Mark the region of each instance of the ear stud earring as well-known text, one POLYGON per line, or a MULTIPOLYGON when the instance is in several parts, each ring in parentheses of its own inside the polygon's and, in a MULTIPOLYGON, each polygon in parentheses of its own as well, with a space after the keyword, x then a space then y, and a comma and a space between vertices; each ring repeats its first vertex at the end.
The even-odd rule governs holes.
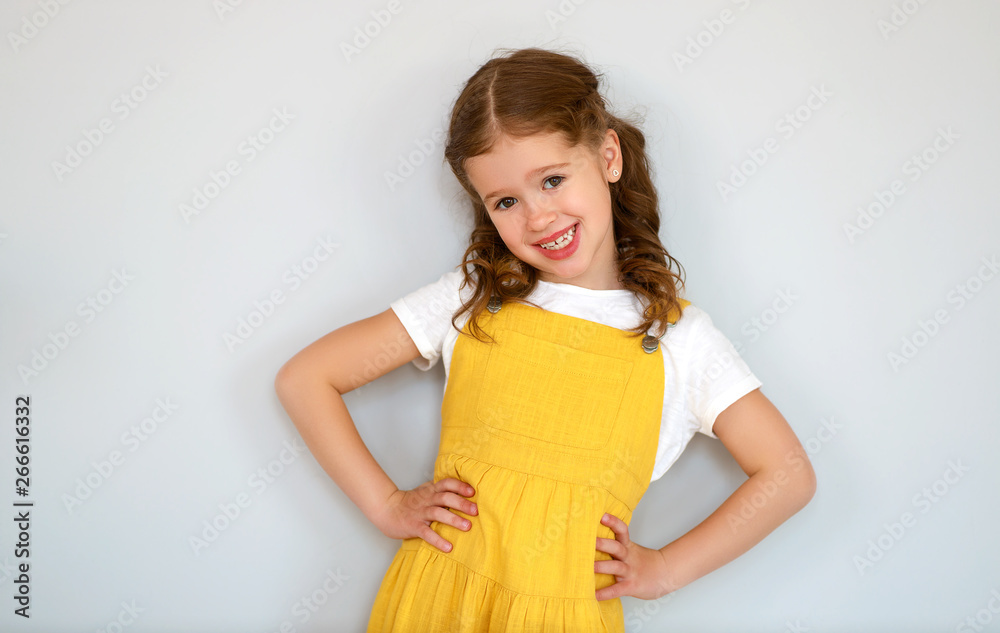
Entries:
POLYGON ((615 169, 611 172, 614 177, 618 177, 620 173, 619 170, 615 169))

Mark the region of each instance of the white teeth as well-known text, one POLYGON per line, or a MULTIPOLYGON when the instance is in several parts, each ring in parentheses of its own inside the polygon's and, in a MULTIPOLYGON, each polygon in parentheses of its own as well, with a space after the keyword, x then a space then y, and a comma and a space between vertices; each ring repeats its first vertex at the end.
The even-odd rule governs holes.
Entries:
POLYGON ((538 245, 547 250, 558 250, 566 246, 573 238, 575 234, 576 225, 573 225, 568 231, 554 241, 552 241, 538 245))

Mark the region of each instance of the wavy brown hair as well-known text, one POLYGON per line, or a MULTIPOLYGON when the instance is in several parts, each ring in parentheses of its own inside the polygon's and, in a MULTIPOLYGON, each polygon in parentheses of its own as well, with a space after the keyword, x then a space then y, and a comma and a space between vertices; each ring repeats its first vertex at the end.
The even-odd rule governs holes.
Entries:
POLYGON ((660 224, 657 193, 652 182, 644 135, 636 126, 609 113, 599 89, 599 76, 573 56, 537 48, 526 48, 490 59, 467 81, 453 108, 444 155, 452 170, 468 194, 473 207, 474 225, 462 265, 464 279, 461 288, 473 287, 473 293, 452 318, 453 326, 460 315, 468 311, 471 334, 480 340, 484 334, 477 321, 493 295, 503 300, 524 303, 537 284, 538 272, 514 256, 503 242, 464 167, 467 159, 487 153, 500 136, 519 138, 546 132, 559 132, 573 145, 581 145, 596 152, 609 128, 617 132, 623 160, 621 179, 609 184, 620 284, 648 300, 642 323, 631 331, 640 336, 659 322, 659 335, 664 334, 668 313, 679 314, 678 287, 684 288, 683 268, 665 249, 658 236, 660 224))

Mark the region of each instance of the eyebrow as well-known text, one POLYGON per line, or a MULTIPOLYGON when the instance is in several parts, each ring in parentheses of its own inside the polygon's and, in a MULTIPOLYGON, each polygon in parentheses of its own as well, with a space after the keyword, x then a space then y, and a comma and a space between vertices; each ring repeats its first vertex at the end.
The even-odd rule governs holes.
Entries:
MULTIPOLYGON (((544 166, 533 170, 526 175, 526 181, 529 181, 545 172, 552 170, 561 169, 570 166, 570 163, 566 162, 544 166)), ((497 190, 483 198, 484 203, 489 200, 499 196, 503 190, 497 190)))

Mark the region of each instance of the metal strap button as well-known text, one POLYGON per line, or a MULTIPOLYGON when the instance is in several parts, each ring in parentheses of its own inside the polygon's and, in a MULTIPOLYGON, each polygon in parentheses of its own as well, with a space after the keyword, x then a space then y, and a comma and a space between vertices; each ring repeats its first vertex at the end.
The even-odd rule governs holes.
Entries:
POLYGON ((643 350, 647 353, 651 353, 655 352, 658 348, 659 340, 655 337, 651 335, 645 335, 642 340, 642 346, 643 350))

